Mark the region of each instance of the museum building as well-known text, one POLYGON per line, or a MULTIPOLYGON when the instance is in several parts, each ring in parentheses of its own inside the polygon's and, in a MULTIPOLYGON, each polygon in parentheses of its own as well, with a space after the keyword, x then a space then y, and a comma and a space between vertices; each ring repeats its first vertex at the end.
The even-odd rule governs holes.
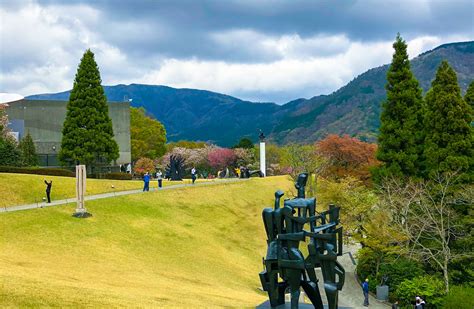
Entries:
MULTIPOLYGON (((22 99, 17 101, 7 102, 6 110, 9 120, 9 126, 14 137, 19 140, 29 131, 35 144, 40 166, 46 166, 55 167, 60 166, 58 155, 61 145, 63 123, 66 117, 67 108, 67 101, 22 99)), ((119 157, 116 162, 117 165, 124 165, 131 162, 130 127, 130 102, 108 102, 109 110, 109 116, 112 120, 114 137, 119 147, 119 157)))

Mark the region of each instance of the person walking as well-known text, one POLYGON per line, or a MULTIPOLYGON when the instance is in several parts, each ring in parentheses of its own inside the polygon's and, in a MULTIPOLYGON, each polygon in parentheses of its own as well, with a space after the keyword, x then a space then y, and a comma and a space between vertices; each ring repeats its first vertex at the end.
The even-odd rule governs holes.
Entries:
POLYGON ((162 178, 163 174, 162 174, 161 170, 157 170, 159 171, 156 174, 156 175, 158 182, 158 188, 161 189, 162 187, 162 178))
POLYGON ((144 184, 144 186, 143 191, 146 192, 144 191, 149 191, 149 186, 150 176, 148 172, 146 172, 143 178, 144 184))
POLYGON ((398 300, 397 300, 393 303, 391 308, 394 309, 399 309, 399 304, 398 300))
POLYGON ((52 180, 50 180, 49 184, 45 179, 44 182, 46 185, 46 192, 48 203, 51 203, 50 193, 51 193, 52 184, 52 180))
POLYGON ((196 180, 196 170, 194 166, 191 170, 192 182, 192 184, 194 184, 196 180))
POLYGON ((368 285, 369 279, 367 278, 362 285, 362 288, 364 296, 364 303, 363 305, 367 307, 369 306, 369 283, 368 285))

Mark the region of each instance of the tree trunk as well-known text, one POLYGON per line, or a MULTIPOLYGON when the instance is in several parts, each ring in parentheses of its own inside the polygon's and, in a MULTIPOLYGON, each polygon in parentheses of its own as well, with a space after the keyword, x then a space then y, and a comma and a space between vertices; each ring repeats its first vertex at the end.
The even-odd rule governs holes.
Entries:
POLYGON ((443 267, 443 271, 445 287, 446 294, 448 294, 449 290, 449 284, 448 267, 448 259, 445 258, 443 267))

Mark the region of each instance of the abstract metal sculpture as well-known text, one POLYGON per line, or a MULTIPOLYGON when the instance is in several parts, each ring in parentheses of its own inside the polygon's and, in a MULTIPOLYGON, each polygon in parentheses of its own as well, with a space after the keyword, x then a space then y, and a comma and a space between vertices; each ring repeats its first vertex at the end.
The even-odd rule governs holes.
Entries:
POLYGON ((183 177, 184 171, 184 158, 179 155, 171 155, 170 158, 170 162, 168 165, 165 170, 165 174, 170 180, 177 181, 181 181, 183 177))
POLYGON ((317 285, 318 280, 316 275, 315 268, 320 267, 322 272, 327 300, 329 309, 337 309, 338 299, 338 291, 342 289, 345 277, 345 270, 337 261, 337 256, 342 254, 342 227, 337 227, 339 220, 339 212, 340 208, 329 204, 329 210, 316 214, 316 198, 305 198, 305 187, 308 177, 308 173, 303 173, 298 176, 295 186, 298 191, 298 198, 285 200, 281 209, 280 201, 284 193, 280 190, 275 192, 275 201, 274 208, 264 208, 262 215, 267 235, 268 252, 264 260, 264 270, 259 274, 263 289, 268 292, 270 303, 273 308, 285 303, 285 290, 289 287, 291 295, 291 309, 298 308, 300 289, 302 287, 315 308, 324 309, 320 292, 317 285), (306 258, 299 249, 300 242, 304 240, 309 237, 308 250, 308 255, 306 258), (302 229, 309 224, 309 231, 302 229), (279 282, 279 276, 283 281, 279 282))

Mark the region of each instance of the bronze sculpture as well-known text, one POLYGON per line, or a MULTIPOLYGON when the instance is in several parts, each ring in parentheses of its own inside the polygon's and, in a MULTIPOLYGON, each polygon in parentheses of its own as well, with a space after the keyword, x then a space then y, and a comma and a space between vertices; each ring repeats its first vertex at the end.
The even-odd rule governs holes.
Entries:
POLYGON ((167 179, 174 181, 180 181, 183 179, 184 169, 184 158, 180 155, 171 155, 170 157, 170 161, 168 165, 165 170, 165 174, 167 179))
POLYGON ((315 268, 320 267, 322 272, 327 300, 329 309, 337 309, 338 299, 338 291, 342 289, 344 283, 345 273, 344 269, 337 261, 337 256, 342 255, 342 227, 337 227, 339 220, 339 207, 330 205, 328 210, 318 214, 316 212, 316 198, 305 198, 305 187, 308 177, 308 173, 303 173, 298 176, 295 186, 298 191, 297 198, 284 200, 283 207, 280 207, 280 201, 284 194, 282 191, 276 191, 274 208, 264 208, 262 215, 267 235, 268 252, 264 260, 264 270, 259 274, 263 289, 268 292, 270 303, 273 308, 285 303, 285 290, 289 287, 291 295, 291 309, 298 308, 300 289, 302 287, 315 308, 324 309, 323 304, 317 284, 318 280, 316 275, 315 268), (299 249, 299 243, 309 237, 308 250, 308 255, 306 258, 299 249), (309 231, 302 229, 309 224, 309 231), (279 282, 279 277, 284 280, 279 282))

